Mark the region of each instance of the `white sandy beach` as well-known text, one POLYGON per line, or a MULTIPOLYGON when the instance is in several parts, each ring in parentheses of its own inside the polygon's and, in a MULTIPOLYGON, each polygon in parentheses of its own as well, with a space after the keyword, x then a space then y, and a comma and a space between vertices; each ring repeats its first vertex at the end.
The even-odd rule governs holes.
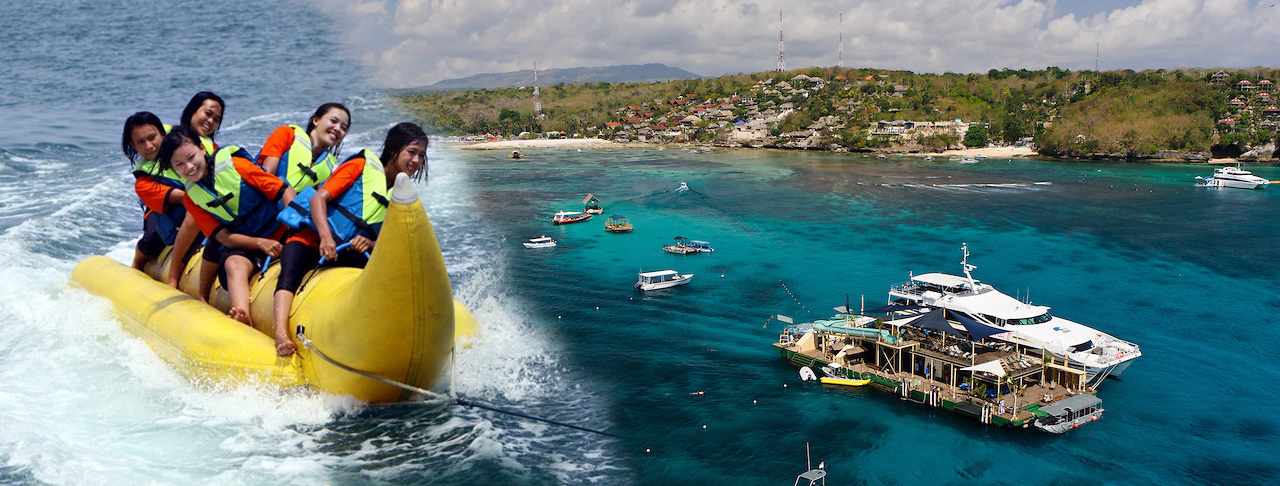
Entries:
POLYGON ((460 148, 468 150, 513 150, 535 148, 613 148, 623 146, 614 142, 597 138, 568 138, 564 139, 542 139, 520 140, 510 140, 479 142, 459 142, 460 148))
POLYGON ((965 156, 983 154, 990 158, 1009 158, 1038 155, 1031 147, 1023 147, 998 147, 976 148, 957 150, 949 150, 938 153, 928 153, 919 155, 949 156, 965 156))

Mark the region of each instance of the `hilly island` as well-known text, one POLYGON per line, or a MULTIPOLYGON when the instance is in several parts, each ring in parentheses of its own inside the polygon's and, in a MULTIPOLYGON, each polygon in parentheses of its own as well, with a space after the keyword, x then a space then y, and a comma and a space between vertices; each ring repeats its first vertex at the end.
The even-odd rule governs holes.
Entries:
POLYGON ((779 72, 727 75, 714 78, 629 82, 560 82, 536 88, 531 77, 526 86, 440 91, 440 87, 400 90, 394 94, 410 112, 442 134, 491 139, 593 137, 619 142, 694 143, 719 146, 867 152, 930 153, 944 150, 996 146, 1030 146, 1045 156, 1134 160, 1176 160, 1205 161, 1219 156, 1262 161, 1277 158, 1279 116, 1273 79, 1280 78, 1276 68, 1073 71, 1051 67, 1041 70, 993 69, 984 74, 933 74, 877 69, 810 68, 779 72), (535 98, 542 111, 535 114, 535 98))

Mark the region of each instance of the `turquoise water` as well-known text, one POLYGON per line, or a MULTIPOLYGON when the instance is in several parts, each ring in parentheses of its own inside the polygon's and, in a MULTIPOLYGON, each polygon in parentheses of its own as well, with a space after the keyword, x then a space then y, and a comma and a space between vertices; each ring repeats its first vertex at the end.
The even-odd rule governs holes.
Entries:
MULTIPOLYGON (((563 339, 567 358, 606 385, 614 423, 642 484, 781 484, 803 470, 805 442, 826 465, 833 484, 1152 484, 1255 484, 1277 478, 1276 359, 1277 330, 1266 321, 1277 312, 1276 211, 1280 197, 1273 191, 1206 190, 1190 187, 1201 166, 992 159, 975 165, 907 157, 882 160, 843 155, 731 150, 694 154, 673 150, 525 151, 526 159, 511 162, 499 153, 465 152, 480 216, 505 229, 512 282, 539 311, 547 332, 563 339), (771 346, 780 328, 766 319, 777 312, 800 319, 825 318, 848 297, 854 306, 883 304, 889 285, 907 281, 910 272, 959 272, 960 245, 968 242, 978 278, 1076 320, 1140 344, 1145 354, 1124 375, 1100 388, 1107 412, 1103 420, 1063 436, 982 427, 973 420, 899 401, 889 394, 803 384, 771 346), (576 210, 587 191, 601 198, 606 212, 627 215, 636 227, 634 234, 606 234, 601 220, 553 228, 547 220, 556 210, 576 210), (696 274, 688 286, 645 294, 629 289, 638 271, 660 269, 696 274), (711 241, 716 253, 685 256, 665 254, 660 247, 676 235, 711 241), (518 249, 520 239, 543 234, 557 238, 560 246, 549 250, 518 249), (685 181, 692 190, 674 192, 685 181)), ((1258 174, 1275 179, 1280 171, 1259 167, 1258 174)))
MULTIPOLYGON (((278 124, 301 122, 318 104, 338 99, 354 109, 349 148, 376 147, 386 128, 405 117, 373 89, 339 44, 330 20, 294 4, 297 21, 280 22, 281 4, 235 0, 192 7, 162 2, 78 1, 18 4, 1 0, 0 28, 16 46, 0 53, 0 281, 0 484, 790 484, 804 468, 805 443, 830 472, 830 484, 1260 484, 1279 480, 1275 328, 1267 321, 1278 312, 1277 191, 1200 190, 1189 186, 1207 167, 1022 160, 972 163, 795 152, 718 150, 704 154, 646 149, 523 150, 529 157, 513 162, 504 151, 472 151, 433 142, 425 195, 458 298, 476 312, 483 335, 458 354, 449 389, 478 402, 610 433, 612 437, 485 410, 436 404, 373 407, 305 391, 201 388, 181 378, 114 320, 104 303, 65 285, 70 269, 85 256, 106 253, 126 260, 141 223, 118 144, 121 121, 134 110, 152 110, 169 122, 196 90, 214 89, 229 101, 220 141, 257 147, 278 124), (910 272, 957 271, 961 243, 969 244, 977 278, 1142 346, 1146 356, 1102 388, 1106 417, 1063 437, 984 427, 972 420, 902 402, 886 393, 805 385, 770 346, 781 329, 767 318, 779 312, 801 320, 828 317, 835 305, 884 302, 888 286, 907 280, 910 272), (644 294, 631 289, 637 272, 669 268, 697 275, 689 286, 644 294), (548 219, 557 210, 578 210, 587 192, 601 197, 607 213, 584 223, 553 227, 548 219), (711 241, 714 254, 675 256, 660 251, 675 235, 711 241), (602 219, 617 212, 631 218, 634 234, 605 234, 602 219), (553 250, 525 250, 519 243, 542 233, 560 240, 553 250)), ((1280 169, 1263 167, 1257 173, 1280 180, 1280 169)))

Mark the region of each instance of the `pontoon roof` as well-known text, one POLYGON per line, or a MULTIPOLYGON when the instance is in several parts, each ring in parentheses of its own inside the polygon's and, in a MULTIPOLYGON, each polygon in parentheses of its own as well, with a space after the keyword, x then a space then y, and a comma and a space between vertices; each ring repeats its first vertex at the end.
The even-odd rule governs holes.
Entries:
POLYGON ((679 273, 674 270, 664 270, 662 271, 658 271, 642 273, 638 274, 642 277, 650 277, 670 275, 675 275, 679 273))
POLYGON ((1093 395, 1085 394, 1078 394, 1063 399, 1041 408, 1038 410, 1053 415, 1060 415, 1065 413, 1067 408, 1076 411, 1086 410, 1086 408, 1100 404, 1102 400, 1093 395))

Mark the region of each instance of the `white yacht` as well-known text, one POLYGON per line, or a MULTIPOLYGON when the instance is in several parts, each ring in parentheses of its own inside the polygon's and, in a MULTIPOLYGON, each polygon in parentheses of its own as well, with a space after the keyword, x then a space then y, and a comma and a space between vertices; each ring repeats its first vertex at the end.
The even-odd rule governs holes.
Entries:
MULTIPOLYGON (((963 320, 970 319, 1007 332, 992 334, 991 338, 1046 351, 1056 356, 1068 358, 1072 366, 1084 366, 1089 386, 1096 386, 1108 376, 1119 376, 1141 353, 1138 345, 1117 338, 1082 324, 1051 315, 1048 307, 1024 303, 974 279, 970 272, 977 267, 966 262, 970 252, 964 244, 962 265, 964 277, 934 272, 912 277, 909 282, 895 286, 889 292, 891 302, 920 305, 928 310, 945 309, 950 323, 959 330, 964 330, 963 320)), ((915 314, 909 313, 894 319, 914 318, 915 314)))
POLYGON ((1205 187, 1221 187, 1247 189, 1253 189, 1266 188, 1270 183, 1270 181, 1261 177, 1254 175, 1249 171, 1244 170, 1237 167, 1222 167, 1214 170, 1214 174, 1210 177, 1204 178, 1197 176, 1198 181, 1197 185, 1205 187))
POLYGON ((554 247, 557 245, 556 241, 544 235, 537 238, 533 238, 522 244, 527 248, 547 248, 554 247))
POLYGON ((634 288, 647 291, 666 288, 688 284, 693 276, 693 274, 686 274, 682 275, 673 270, 664 270, 654 272, 640 273, 638 282, 634 286, 634 288))

